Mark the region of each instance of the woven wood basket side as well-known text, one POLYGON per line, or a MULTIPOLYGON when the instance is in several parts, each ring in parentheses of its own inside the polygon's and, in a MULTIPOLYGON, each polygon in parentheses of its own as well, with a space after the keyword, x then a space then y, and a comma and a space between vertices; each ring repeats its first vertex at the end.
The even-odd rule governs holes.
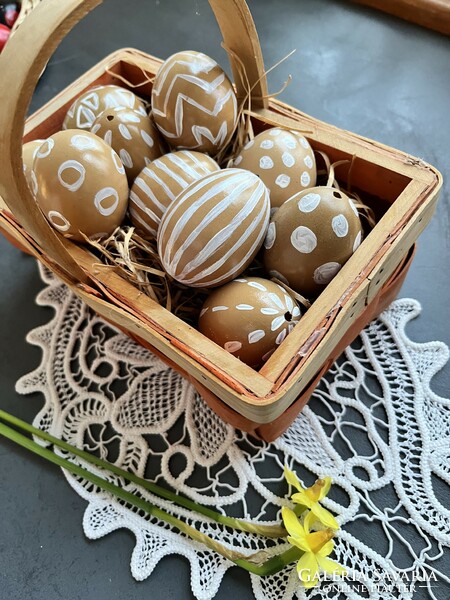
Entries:
MULTIPOLYGON (((58 235, 50 225, 36 203, 26 183, 22 167, 22 141, 25 117, 40 74, 54 51, 65 36, 85 15, 102 2, 102 0, 48 0, 41 2, 34 1, 25 8, 26 14, 0 57, 0 73, 2 80, 0 99, 2 110, 0 114, 0 154, 3 160, 0 194, 15 217, 39 245, 48 258, 54 263, 56 272, 69 284, 89 284, 89 275, 74 260, 67 248, 70 242, 58 235)), ((250 84, 253 106, 264 109, 267 104, 267 89, 262 55, 254 23, 245 0, 210 0, 210 4, 216 16, 226 47, 231 50, 230 59, 239 98, 245 97, 250 84), (241 73, 244 66, 245 78, 241 73)))

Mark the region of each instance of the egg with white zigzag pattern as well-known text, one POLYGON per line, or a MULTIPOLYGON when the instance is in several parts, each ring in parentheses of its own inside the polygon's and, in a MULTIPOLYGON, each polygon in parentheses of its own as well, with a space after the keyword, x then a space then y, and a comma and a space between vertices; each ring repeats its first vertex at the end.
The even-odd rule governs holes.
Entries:
POLYGON ((233 132, 237 117, 237 101, 231 82, 223 70, 214 60, 202 53, 194 51, 183 51, 170 56, 160 68, 155 78, 152 91, 152 110, 155 123, 172 149, 187 149, 200 151, 215 155, 229 140, 233 132))

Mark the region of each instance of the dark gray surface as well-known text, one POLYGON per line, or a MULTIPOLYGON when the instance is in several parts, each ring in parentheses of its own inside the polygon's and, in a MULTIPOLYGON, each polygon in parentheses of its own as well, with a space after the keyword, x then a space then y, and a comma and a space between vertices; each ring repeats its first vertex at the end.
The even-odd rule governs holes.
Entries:
MULTIPOLYGON (((447 178, 450 174, 448 157, 450 78, 450 39, 378 13, 337 0, 251 0, 250 5, 257 24, 267 66, 271 66, 295 47, 298 52, 270 76, 270 91, 277 91, 290 72, 295 79, 281 99, 316 117, 406 151, 436 165, 447 178)), ((187 561, 177 557, 165 558, 148 580, 139 584, 132 579, 128 565, 134 538, 122 530, 94 543, 85 539, 80 526, 86 503, 74 494, 56 468, 50 467, 4 440, 0 440, 0 600, 30 599, 35 600, 101 600, 151 598, 192 599, 187 561)), ((107 54, 121 47, 134 46, 163 58, 180 49, 199 49, 226 65, 226 57, 219 44, 219 32, 206 0, 163 0, 152 2, 141 0, 107 0, 66 39, 50 63, 40 83, 32 107, 36 108, 107 54)), ((1 354, 0 366, 1 406, 30 421, 42 405, 42 397, 19 397, 13 389, 17 379, 40 363, 39 351, 25 342, 26 332, 49 319, 51 311, 36 307, 33 300, 42 286, 34 261, 18 252, 0 238, 0 298, 1 354)), ((419 299, 424 312, 409 328, 409 336, 418 341, 440 339, 450 344, 449 312, 450 282, 448 271, 450 263, 449 198, 444 187, 436 217, 420 239, 419 248, 401 295, 419 299)), ((234 568, 226 576, 216 598, 238 597, 242 600, 253 598, 248 575, 234 568)), ((432 381, 435 392, 448 397, 450 385, 449 365, 432 381)))

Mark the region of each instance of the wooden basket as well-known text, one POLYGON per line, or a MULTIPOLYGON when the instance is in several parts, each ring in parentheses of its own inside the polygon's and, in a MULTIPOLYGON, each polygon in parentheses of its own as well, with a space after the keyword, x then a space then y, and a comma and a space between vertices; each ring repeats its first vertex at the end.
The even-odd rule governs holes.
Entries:
MULTIPOLYGON (((321 122, 276 100, 268 100, 261 50, 250 12, 244 0, 208 0, 217 18, 226 46, 243 62, 252 88, 252 116, 255 132, 274 125, 309 130, 308 139, 315 150, 323 150, 334 161, 355 157, 350 184, 375 210, 379 222, 356 252, 314 303, 296 327, 259 371, 253 370, 140 292, 111 269, 98 268, 98 260, 89 250, 61 237, 50 226, 33 199, 22 172, 21 142, 49 136, 60 129, 65 113, 75 98, 93 85, 111 83, 123 85, 116 75, 136 84, 143 81, 143 71, 152 77, 161 63, 160 59, 135 51, 120 50, 106 58, 29 118, 24 128, 25 115, 40 72, 62 38, 79 20, 102 0, 46 0, 34 9, 21 25, 0 57, 0 72, 2 77, 0 122, 2 167, 0 190, 6 204, 0 205, 0 228, 13 242, 34 255, 54 272, 94 310, 149 348, 190 379, 213 409, 235 426, 270 441, 283 432, 304 405, 319 379, 340 353, 358 334, 396 295, 412 258, 414 242, 432 216, 442 182, 440 174, 431 166, 406 154, 321 122)), ((238 63, 231 60, 238 97, 245 97, 245 86, 238 63)), ((139 95, 150 97, 151 84, 147 82, 132 89, 139 95)), ((345 185, 348 173, 341 169, 341 179, 345 185)))

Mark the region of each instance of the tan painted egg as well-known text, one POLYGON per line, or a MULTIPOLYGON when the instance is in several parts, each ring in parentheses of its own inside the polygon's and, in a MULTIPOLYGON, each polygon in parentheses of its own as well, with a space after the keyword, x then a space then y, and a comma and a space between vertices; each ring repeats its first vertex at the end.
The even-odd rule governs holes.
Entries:
POLYGON ((130 185, 145 166, 162 154, 160 135, 152 121, 147 115, 142 115, 131 109, 120 107, 115 107, 104 111, 96 118, 90 131, 100 137, 117 152, 124 166, 130 185))
POLYGON ((85 241, 80 232, 91 238, 110 233, 121 224, 126 212, 128 201, 128 185, 124 168, 117 154, 100 138, 89 132, 78 130, 65 130, 57 133, 47 139, 38 149, 33 165, 37 187, 36 199, 51 225, 65 236, 78 241, 85 241))
POLYGON ((33 170, 33 164, 35 156, 37 151, 44 141, 43 139, 38 139, 25 143, 22 148, 23 171, 29 187, 34 196, 37 189, 37 184, 35 174, 33 170))
POLYGON ((147 114, 144 102, 132 92, 119 86, 113 85, 105 85, 91 88, 79 96, 73 103, 69 109, 63 122, 62 129, 81 129, 90 130, 95 119, 106 109, 117 107, 124 107, 133 109, 143 115, 147 114))
POLYGON ((254 258, 262 244, 267 230, 270 212, 269 196, 267 189, 258 177, 251 173, 240 169, 226 169, 206 176, 187 187, 171 204, 162 217, 158 233, 158 251, 163 265, 168 274, 178 281, 188 286, 197 287, 213 287, 224 284, 241 274, 254 258))
POLYGON ((130 218, 137 231, 145 237, 156 238, 159 225, 162 216, 172 201, 193 182, 200 179, 206 175, 220 170, 219 165, 206 154, 193 151, 184 150, 167 154, 155 160, 141 172, 134 182, 130 192, 129 205, 130 218))
POLYGON ((257 367, 268 358, 292 330, 300 318, 300 309, 290 295, 279 285, 269 280, 255 277, 241 277, 230 282, 214 291, 205 302, 199 317, 198 327, 203 334, 252 367, 257 367))
POLYGON ((272 208, 277 208, 293 195, 307 188, 315 186, 317 174, 314 153, 308 141, 299 133, 278 128, 271 128, 259 134, 251 141, 247 143, 241 153, 234 161, 234 166, 248 170, 258 175, 269 189, 272 208))
POLYGON ((362 239, 362 227, 358 213, 353 203, 346 194, 331 187, 319 186, 296 194, 282 205, 271 220, 264 244, 264 265, 269 274, 286 282, 295 290, 308 297, 315 296, 323 290, 359 246, 362 239))
POLYGON ((152 109, 155 122, 172 149, 187 149, 196 150, 214 155, 227 143, 233 132, 237 117, 237 100, 231 83, 224 71, 214 60, 202 53, 193 51, 184 51, 169 57, 163 64, 156 75, 152 91, 152 109))

